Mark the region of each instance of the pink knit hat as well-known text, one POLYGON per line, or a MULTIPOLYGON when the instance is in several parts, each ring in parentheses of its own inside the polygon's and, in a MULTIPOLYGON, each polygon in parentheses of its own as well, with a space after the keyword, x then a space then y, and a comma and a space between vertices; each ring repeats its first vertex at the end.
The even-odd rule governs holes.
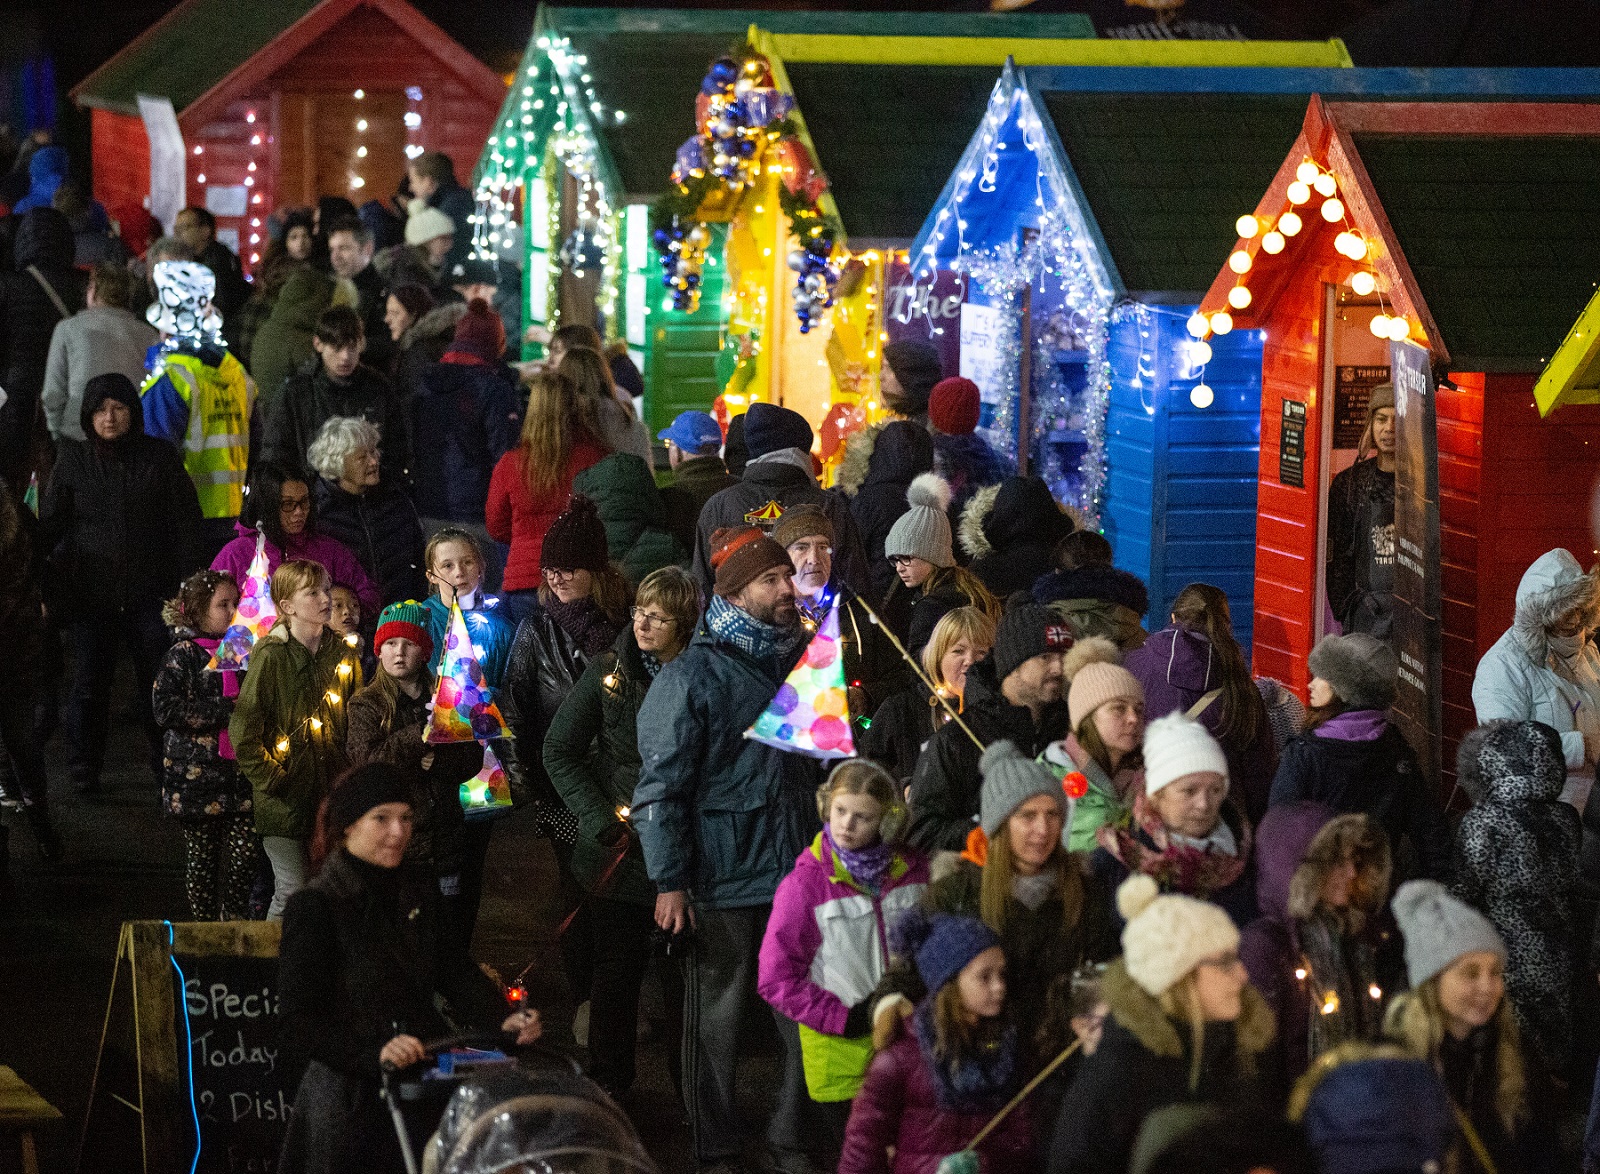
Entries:
POLYGON ((1126 669, 1114 664, 1101 662, 1089 664, 1080 669, 1072 679, 1068 699, 1071 729, 1076 731, 1083 720, 1105 703, 1120 698, 1144 704, 1144 693, 1139 681, 1126 669))

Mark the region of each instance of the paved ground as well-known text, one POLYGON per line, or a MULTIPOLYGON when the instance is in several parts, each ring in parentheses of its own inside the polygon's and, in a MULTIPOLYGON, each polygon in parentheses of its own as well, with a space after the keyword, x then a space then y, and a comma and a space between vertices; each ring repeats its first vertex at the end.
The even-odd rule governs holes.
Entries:
MULTIPOLYGON (((183 917, 180 831, 158 811, 157 788, 138 751, 143 737, 120 712, 114 719, 112 754, 103 794, 89 800, 73 794, 66 780, 63 748, 58 737, 48 748, 55 806, 69 855, 57 866, 41 862, 26 829, 11 821, 16 900, 0 920, 0 1064, 9 1065, 66 1115, 66 1127, 41 1139, 44 1174, 66 1174, 73 1169, 105 1008, 120 924, 127 920, 183 917)), ((509 976, 537 958, 528 982, 555 1039, 570 1039, 572 1006, 559 965, 553 934, 566 912, 558 907, 553 859, 546 843, 528 834, 522 820, 514 816, 499 826, 491 852, 486 893, 474 954, 509 976)), ((624 1104, 664 1174, 684 1174, 692 1168, 682 1111, 668 1073, 659 991, 647 986, 639 1080, 624 1104)), ((745 1081, 753 1120, 762 1114, 776 1072, 775 1060, 759 1054, 747 1062, 745 1081)), ((117 693, 117 710, 125 707, 132 685, 125 679, 117 693)), ((9 1174, 17 1157, 0 1151, 0 1174, 9 1174)))

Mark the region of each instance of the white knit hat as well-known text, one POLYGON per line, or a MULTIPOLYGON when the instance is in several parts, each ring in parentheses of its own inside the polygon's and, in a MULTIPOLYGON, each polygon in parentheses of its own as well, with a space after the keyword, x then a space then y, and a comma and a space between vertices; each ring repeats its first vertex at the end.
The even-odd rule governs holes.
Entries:
POLYGON ((404 235, 406 244, 415 246, 424 244, 434 238, 455 234, 455 224, 447 214, 436 208, 426 207, 418 211, 411 213, 406 223, 404 235))
POLYGON ((1175 894, 1162 895, 1155 880, 1143 873, 1130 876, 1117 890, 1117 907, 1127 923, 1122 934, 1125 968, 1136 983, 1153 997, 1159 997, 1196 967, 1202 960, 1237 950, 1241 936, 1228 914, 1216 905, 1191 897, 1175 894))
POLYGON ((1216 772, 1227 781, 1229 774, 1228 764, 1220 745, 1202 725, 1178 710, 1171 714, 1151 722, 1146 729, 1143 746, 1146 795, 1153 795, 1177 779, 1200 772, 1216 772))
POLYGON ((944 479, 933 473, 923 473, 912 480, 907 493, 909 508, 894 522, 885 539, 885 557, 903 556, 922 558, 938 569, 955 566, 950 522, 946 513, 951 499, 951 487, 944 479))

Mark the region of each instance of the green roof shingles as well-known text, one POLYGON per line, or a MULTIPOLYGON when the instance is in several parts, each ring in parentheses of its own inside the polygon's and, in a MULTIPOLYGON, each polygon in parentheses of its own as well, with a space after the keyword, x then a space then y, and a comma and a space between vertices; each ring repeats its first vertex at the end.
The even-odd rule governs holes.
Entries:
POLYGON ((237 0, 189 0, 148 32, 131 50, 101 68, 77 95, 84 104, 136 114, 138 93, 168 96, 179 113, 256 54, 315 7, 319 0, 277 0, 241 3, 237 0))
POLYGON ((1600 262, 1600 139, 1577 137, 1491 137, 1355 135, 1357 149, 1454 364, 1470 369, 1536 371, 1553 354, 1593 293, 1600 262))
POLYGON ((1297 138, 1305 116, 1305 95, 1241 94, 1137 94, 1045 92, 1042 97, 1126 290, 1137 292, 1198 294, 1208 288, 1236 238, 1234 224, 1239 215, 1253 209, 1297 138))

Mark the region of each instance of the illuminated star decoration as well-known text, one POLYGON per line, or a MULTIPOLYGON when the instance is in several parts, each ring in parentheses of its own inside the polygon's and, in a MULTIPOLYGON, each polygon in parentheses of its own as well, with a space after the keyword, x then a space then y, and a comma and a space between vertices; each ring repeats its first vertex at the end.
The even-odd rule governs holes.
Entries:
POLYGON ((278 615, 270 593, 268 564, 264 531, 258 529, 255 553, 249 566, 235 613, 207 666, 208 671, 244 671, 248 666, 249 655, 256 641, 266 635, 277 622, 278 615))
POLYGON ((458 603, 453 603, 440 662, 426 742, 432 744, 452 743, 513 737, 494 701, 469 635, 464 615, 458 603))

